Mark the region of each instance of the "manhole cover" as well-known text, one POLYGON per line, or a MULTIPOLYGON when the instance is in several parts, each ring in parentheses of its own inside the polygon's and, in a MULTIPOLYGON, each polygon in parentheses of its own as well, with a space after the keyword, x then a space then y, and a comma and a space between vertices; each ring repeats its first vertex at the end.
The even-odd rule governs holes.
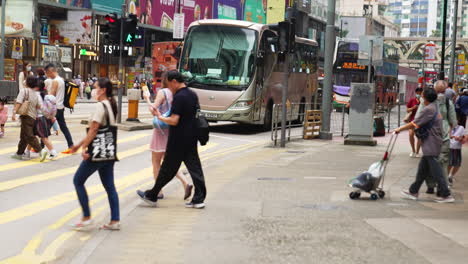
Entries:
POLYGON ((265 181, 289 181, 293 179, 291 178, 281 178, 265 177, 261 177, 263 178, 258 178, 258 180, 265 181))
POLYGON ((325 204, 306 204, 299 207, 306 209, 324 211, 333 211, 341 209, 347 209, 346 207, 342 206, 333 205, 325 204))

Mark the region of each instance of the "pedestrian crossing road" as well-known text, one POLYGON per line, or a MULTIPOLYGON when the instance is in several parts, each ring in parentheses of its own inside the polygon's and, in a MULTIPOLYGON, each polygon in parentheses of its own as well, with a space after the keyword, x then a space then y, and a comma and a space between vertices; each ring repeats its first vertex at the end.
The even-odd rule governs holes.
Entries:
MULTIPOLYGON (((0 231, 0 263, 42 263, 57 262, 68 253, 63 251, 63 247, 69 247, 76 243, 76 231, 72 231, 69 225, 81 218, 81 210, 78 203, 72 180, 81 160, 81 155, 69 155, 61 154, 53 160, 47 160, 43 163, 39 162, 37 155, 33 155, 31 160, 20 161, 9 158, 16 151, 19 135, 19 128, 9 127, 6 132, 6 137, 0 139, 0 231)), ((118 148, 118 156, 120 160, 115 167, 115 181, 119 195, 121 208, 127 208, 134 205, 136 199, 135 190, 150 187, 154 182, 152 174, 151 155, 148 146, 153 131, 148 131, 128 132, 119 131, 118 148)), ((200 157, 205 171, 208 190, 210 178, 210 166, 218 166, 232 158, 256 148, 264 146, 267 142, 268 134, 260 133, 228 133, 222 128, 219 133, 215 130, 211 135, 211 141, 205 146, 199 146, 200 157)), ((88 179, 86 184, 94 221, 107 222, 110 213, 106 193, 97 174, 88 179)), ((78 141, 84 137, 84 127, 79 124, 79 120, 74 120, 69 124, 74 140, 78 141)), ((50 137, 56 149, 60 151, 66 149, 66 143, 62 135, 50 137)), ((80 236, 80 242, 85 242, 93 236, 80 236)), ((181 192, 165 193, 170 196, 182 196, 181 192)), ((180 184, 175 180, 170 185, 180 184)))

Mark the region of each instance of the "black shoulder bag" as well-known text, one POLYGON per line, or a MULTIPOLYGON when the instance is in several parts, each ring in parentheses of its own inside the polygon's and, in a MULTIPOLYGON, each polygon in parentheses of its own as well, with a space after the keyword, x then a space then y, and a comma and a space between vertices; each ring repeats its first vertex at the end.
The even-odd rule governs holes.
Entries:
POLYGON ((438 113, 439 112, 436 112, 430 122, 416 129, 415 130, 415 134, 418 139, 425 140, 429 135, 429 131, 432 127, 437 117, 438 113))
MULTIPOLYGON (((92 162, 118 161, 117 154, 117 127, 110 124, 109 113, 106 104, 102 103, 105 110, 107 125, 105 126, 100 126, 96 136, 93 140, 88 147, 87 151, 90 156, 89 160, 92 162)), ((89 131, 89 128, 86 130, 89 131)))
POLYGON ((197 106, 196 104, 197 109, 196 112, 197 132, 197 138, 201 145, 203 146, 207 144, 209 140, 209 124, 205 117, 201 114, 199 102, 197 100, 197 106))

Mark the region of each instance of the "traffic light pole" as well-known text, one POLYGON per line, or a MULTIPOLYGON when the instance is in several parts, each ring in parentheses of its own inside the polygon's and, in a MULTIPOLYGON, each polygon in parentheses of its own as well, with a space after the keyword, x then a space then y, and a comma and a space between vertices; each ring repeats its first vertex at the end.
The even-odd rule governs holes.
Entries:
POLYGON ((322 92, 322 125, 320 133, 320 139, 332 139, 331 126, 332 95, 333 87, 333 61, 336 38, 335 37, 335 16, 336 0, 328 0, 327 21, 325 41, 325 59, 324 72, 325 70, 324 86, 322 92))
POLYGON ((290 55, 289 51, 284 53, 284 57, 285 56, 283 64, 283 74, 284 74, 283 78, 282 93, 281 124, 281 130, 280 147, 284 148, 286 144, 286 134, 287 112, 287 104, 288 90, 290 71, 289 65, 290 59, 289 60, 290 55))
POLYGON ((122 119, 122 101, 124 85, 123 70, 123 50, 124 48, 123 41, 124 21, 126 7, 126 4, 122 4, 122 13, 120 21, 120 38, 119 63, 119 79, 120 81, 118 91, 118 110, 117 123, 121 123, 122 119))

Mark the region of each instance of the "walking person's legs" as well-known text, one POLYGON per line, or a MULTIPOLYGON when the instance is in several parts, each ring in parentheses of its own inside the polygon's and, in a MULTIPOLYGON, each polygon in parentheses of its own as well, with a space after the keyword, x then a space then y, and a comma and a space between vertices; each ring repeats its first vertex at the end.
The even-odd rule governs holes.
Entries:
POLYGON ((419 163, 415 181, 410 187, 408 192, 416 196, 419 192, 419 190, 425 179, 428 174, 430 174, 429 170, 428 159, 430 157, 424 156, 423 156, 420 161, 419 163))
POLYGON ((439 194, 440 193, 441 198, 446 198, 450 196, 451 194, 449 189, 448 188, 447 181, 444 177, 444 170, 443 170, 437 157, 428 157, 427 161, 428 163, 428 168, 437 184, 439 194))
POLYGON ((156 181, 152 189, 150 189, 144 192, 138 191, 138 195, 146 202, 150 203, 154 206, 158 199, 157 197, 162 188, 174 178, 178 171, 182 162, 181 154, 178 153, 169 149, 168 149, 162 164, 156 181))
MULTIPOLYGON (((156 183, 161 166, 161 162, 164 156, 164 152, 154 152, 153 150, 152 155, 153 174, 153 176, 156 183)), ((162 199, 164 196, 162 190, 158 193, 158 199, 162 199)))
POLYGON ((197 147, 195 147, 188 151, 185 157, 184 162, 192 178, 193 183, 195 188, 195 192, 191 204, 202 204, 206 197, 206 189, 203 171, 199 157, 197 147))
POLYGON ((410 129, 409 132, 409 139, 412 151, 411 156, 412 156, 418 152, 416 152, 415 141, 415 134, 414 129, 410 129))
MULTIPOLYGON (((24 154, 25 151, 28 144, 27 143, 27 137, 26 130, 29 129, 28 126, 27 121, 25 121, 21 120, 20 137, 20 141, 19 141, 17 150, 16 154, 20 156, 24 154)), ((22 119, 21 116, 20 119, 22 119)))
POLYGON ((84 185, 87 179, 95 172, 99 169, 99 163, 93 163, 89 161, 83 160, 80 165, 74 176, 73 181, 78 198, 81 207, 83 212, 83 216, 80 223, 76 224, 75 227, 78 228, 91 224, 89 221, 91 218, 91 214, 89 206, 88 193, 87 195, 86 189, 84 185))
POLYGON ((111 212, 111 219, 109 224, 112 225, 117 223, 120 221, 119 202, 118 194, 115 187, 114 178, 114 166, 115 162, 113 161, 111 162, 105 162, 108 163, 99 169, 99 175, 102 183, 107 193, 111 212))
POLYGON ((65 137, 69 148, 73 146, 74 145, 73 142, 72 137, 66 123, 64 116, 64 109, 58 109, 57 111, 56 118, 58 122, 60 129, 65 137))

